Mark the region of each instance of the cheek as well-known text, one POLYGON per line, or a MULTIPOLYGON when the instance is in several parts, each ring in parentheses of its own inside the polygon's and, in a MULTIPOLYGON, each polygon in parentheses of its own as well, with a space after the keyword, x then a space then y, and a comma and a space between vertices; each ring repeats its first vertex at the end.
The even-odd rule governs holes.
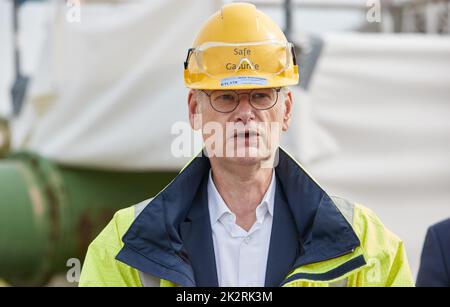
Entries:
POLYGON ((219 124, 221 123, 219 118, 218 118, 209 112, 202 112, 202 118, 203 126, 208 125, 216 124, 219 123, 219 124))
POLYGON ((274 142, 274 140, 276 144, 276 141, 279 137, 283 129, 283 114, 281 108, 275 108, 274 106, 274 108, 267 111, 267 113, 263 114, 261 118, 261 120, 264 124, 264 129, 266 132, 266 136, 267 140, 266 141, 274 142))
POLYGON ((217 137, 222 136, 223 133, 225 128, 225 120, 219 116, 215 115, 217 114, 212 114, 208 112, 203 112, 202 115, 202 132, 205 138, 208 137, 215 135, 213 136, 217 137))
POLYGON ((283 119, 284 115, 283 111, 285 111, 279 106, 277 107, 272 109, 265 120, 266 121, 270 123, 277 123, 281 125, 283 124, 283 119))

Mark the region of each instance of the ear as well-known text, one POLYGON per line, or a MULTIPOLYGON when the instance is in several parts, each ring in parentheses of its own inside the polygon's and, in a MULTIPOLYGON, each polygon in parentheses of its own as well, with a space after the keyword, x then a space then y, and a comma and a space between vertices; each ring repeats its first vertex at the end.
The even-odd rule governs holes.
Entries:
POLYGON ((285 95, 284 93, 285 102, 284 100, 285 104, 283 118, 283 124, 282 129, 283 131, 287 131, 290 125, 292 112, 292 106, 293 102, 292 97, 292 92, 289 90, 285 95))
POLYGON ((199 96, 194 92, 196 91, 191 89, 188 94, 188 104, 189 118, 190 124, 193 130, 197 130, 201 129, 201 112, 200 101, 199 102, 197 98, 199 96))

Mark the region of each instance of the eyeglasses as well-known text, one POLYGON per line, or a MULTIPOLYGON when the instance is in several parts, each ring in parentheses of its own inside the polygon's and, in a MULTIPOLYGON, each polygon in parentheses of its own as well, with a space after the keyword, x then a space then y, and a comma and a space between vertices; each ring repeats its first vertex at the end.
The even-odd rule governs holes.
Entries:
POLYGON ((279 92, 281 91, 281 88, 265 88, 261 89, 254 89, 247 93, 242 93, 238 94, 235 90, 222 90, 214 91, 209 94, 203 90, 200 90, 204 93, 209 97, 210 103, 213 109, 221 113, 231 113, 236 109, 240 102, 239 96, 245 95, 249 95, 249 102, 251 106, 255 109, 260 110, 266 110, 272 108, 276 103, 278 99, 279 92))

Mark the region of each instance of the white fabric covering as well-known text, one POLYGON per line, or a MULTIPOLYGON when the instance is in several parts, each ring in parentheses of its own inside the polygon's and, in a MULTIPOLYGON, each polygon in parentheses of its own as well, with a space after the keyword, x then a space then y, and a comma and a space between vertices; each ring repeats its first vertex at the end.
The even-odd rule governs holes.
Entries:
POLYGON ((325 45, 307 93, 297 95, 297 110, 293 132, 296 134, 294 152, 303 162, 311 174, 330 192, 359 202, 373 209, 387 226, 405 241, 413 272, 416 277, 423 240, 428 226, 450 216, 450 38, 415 35, 346 34, 324 36, 325 45))

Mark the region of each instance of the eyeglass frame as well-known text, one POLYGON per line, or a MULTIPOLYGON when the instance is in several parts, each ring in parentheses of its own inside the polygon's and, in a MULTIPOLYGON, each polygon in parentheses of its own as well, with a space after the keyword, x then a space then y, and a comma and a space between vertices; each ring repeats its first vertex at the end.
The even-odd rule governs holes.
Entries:
POLYGON ((272 108, 277 104, 279 96, 279 94, 282 88, 278 87, 279 88, 270 88, 275 90, 276 94, 276 98, 273 103, 270 107, 261 109, 254 106, 251 101, 251 94, 256 91, 260 90, 265 88, 256 89, 252 89, 249 93, 243 93, 239 94, 236 90, 221 90, 219 91, 230 92, 234 92, 238 98, 238 101, 235 107, 230 111, 224 112, 226 111, 221 111, 215 108, 211 100, 211 96, 214 91, 209 94, 204 90, 199 90, 202 92, 206 95, 208 96, 211 107, 217 112, 226 114, 227 113, 231 113, 236 110, 240 103, 239 95, 248 95, 249 97, 249 104, 256 110, 262 111, 271 109, 272 108))

